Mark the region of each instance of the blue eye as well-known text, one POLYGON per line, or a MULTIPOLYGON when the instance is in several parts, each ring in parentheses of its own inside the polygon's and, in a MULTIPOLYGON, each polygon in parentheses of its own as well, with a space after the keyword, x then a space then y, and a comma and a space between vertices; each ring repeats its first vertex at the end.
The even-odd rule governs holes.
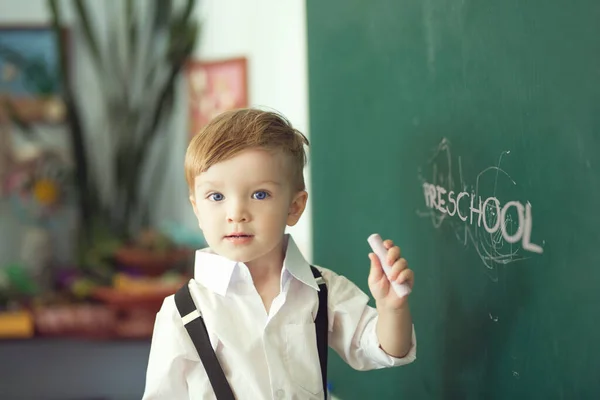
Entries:
POLYGON ((220 193, 213 193, 208 196, 208 197, 210 200, 218 202, 223 200, 224 198, 224 196, 220 193))
POLYGON ((263 191, 258 191, 254 193, 252 197, 257 200, 263 200, 269 197, 270 196, 267 192, 263 191))

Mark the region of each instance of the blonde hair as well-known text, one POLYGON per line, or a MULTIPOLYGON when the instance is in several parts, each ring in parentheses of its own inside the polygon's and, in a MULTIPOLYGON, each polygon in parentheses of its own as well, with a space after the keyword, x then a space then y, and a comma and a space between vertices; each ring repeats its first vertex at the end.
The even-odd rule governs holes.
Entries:
POLYGON ((274 112, 251 108, 245 108, 225 112, 212 119, 191 141, 187 149, 184 166, 186 179, 192 196, 194 192, 194 183, 196 176, 205 171, 215 164, 233 157, 244 150, 255 148, 262 148, 268 150, 281 151, 290 157, 291 163, 291 177, 294 188, 299 191, 306 189, 302 170, 306 164, 306 156, 304 145, 309 146, 309 140, 300 132, 292 127, 291 123, 282 115, 274 112))

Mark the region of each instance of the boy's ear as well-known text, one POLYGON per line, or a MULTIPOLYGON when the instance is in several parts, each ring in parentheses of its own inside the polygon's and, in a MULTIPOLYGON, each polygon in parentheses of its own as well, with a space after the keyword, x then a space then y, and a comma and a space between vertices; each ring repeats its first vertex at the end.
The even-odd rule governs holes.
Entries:
POLYGON ((199 212, 198 211, 196 201, 194 195, 190 195, 189 199, 193 209, 193 211, 198 221, 198 224, 201 230, 202 230, 202 223, 199 212))
POLYGON ((288 226, 292 226, 296 225, 303 213, 305 209, 307 204, 308 194, 306 191, 301 191, 296 193, 292 201, 289 209, 286 223, 288 226))

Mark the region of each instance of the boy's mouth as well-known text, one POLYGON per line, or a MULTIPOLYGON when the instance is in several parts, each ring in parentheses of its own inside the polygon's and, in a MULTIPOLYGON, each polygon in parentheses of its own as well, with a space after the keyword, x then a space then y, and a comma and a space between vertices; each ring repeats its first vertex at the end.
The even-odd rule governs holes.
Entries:
POLYGON ((236 233, 238 232, 231 234, 224 237, 224 241, 225 240, 237 246, 242 245, 247 245, 251 243, 253 239, 253 235, 244 233, 236 233))

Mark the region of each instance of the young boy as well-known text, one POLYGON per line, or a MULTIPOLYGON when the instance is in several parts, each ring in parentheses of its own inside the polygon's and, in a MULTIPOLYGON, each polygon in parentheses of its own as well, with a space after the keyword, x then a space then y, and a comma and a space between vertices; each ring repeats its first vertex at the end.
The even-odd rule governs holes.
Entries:
MULTIPOLYGON (((291 237, 284 233, 286 226, 296 225, 308 203, 303 174, 306 138, 279 114, 255 109, 242 109, 221 114, 209 123, 190 143, 185 159, 185 172, 190 191, 190 200, 200 227, 210 248, 196 252, 194 277, 188 285, 193 310, 182 311, 176 295, 166 298, 157 316, 150 354, 144 400, 212 399, 231 398, 256 400, 267 399, 323 399, 327 343, 354 369, 365 370, 403 365, 412 362, 416 356, 416 341, 407 296, 401 298, 396 295, 376 256, 369 253, 371 264, 368 282, 377 309, 367 306, 368 296, 346 278, 324 268, 311 269, 291 237), (205 327, 192 332, 189 327, 202 322, 205 327), (198 354, 203 342, 206 347, 202 358, 198 354), (321 309, 319 299, 328 306, 321 309), (319 327, 323 314, 325 322, 319 327), (221 376, 220 384, 215 374, 221 376)), ((389 279, 413 285, 413 274, 400 254, 400 249, 387 239, 388 261, 393 267, 389 279)))

